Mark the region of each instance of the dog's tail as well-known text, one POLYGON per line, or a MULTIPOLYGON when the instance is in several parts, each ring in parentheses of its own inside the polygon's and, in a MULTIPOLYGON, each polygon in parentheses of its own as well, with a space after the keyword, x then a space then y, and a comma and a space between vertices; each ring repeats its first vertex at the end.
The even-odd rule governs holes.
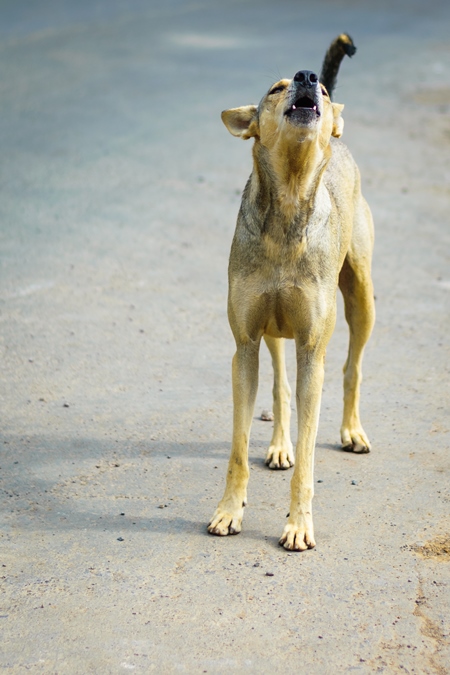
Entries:
POLYGON ((342 61, 345 55, 351 56, 356 52, 356 48, 351 37, 347 33, 342 33, 332 42, 325 55, 319 80, 325 87, 332 99, 332 93, 336 85, 339 68, 342 61))

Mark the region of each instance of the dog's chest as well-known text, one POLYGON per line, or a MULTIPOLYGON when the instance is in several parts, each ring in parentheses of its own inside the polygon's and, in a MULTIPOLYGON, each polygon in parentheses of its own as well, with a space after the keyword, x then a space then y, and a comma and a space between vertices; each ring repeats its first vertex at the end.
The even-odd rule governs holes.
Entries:
POLYGON ((336 280, 332 275, 322 273, 321 266, 312 265, 310 260, 306 258, 302 261, 285 260, 283 264, 274 264, 269 261, 261 261, 260 267, 247 276, 238 275, 230 279, 229 296, 229 306, 235 327, 243 334, 255 337, 262 332, 275 337, 291 338, 300 331, 309 330, 311 326, 320 326, 330 311, 330 301, 335 295, 336 280))
POLYGON ((339 231, 332 217, 328 195, 327 199, 319 200, 313 213, 304 221, 287 226, 273 214, 257 227, 249 227, 249 221, 244 216, 239 219, 230 257, 229 276, 229 299, 230 321, 240 334, 255 337, 262 332, 273 336, 290 338, 312 325, 321 326, 321 319, 330 313, 329 298, 334 299, 337 282, 338 270, 339 231))

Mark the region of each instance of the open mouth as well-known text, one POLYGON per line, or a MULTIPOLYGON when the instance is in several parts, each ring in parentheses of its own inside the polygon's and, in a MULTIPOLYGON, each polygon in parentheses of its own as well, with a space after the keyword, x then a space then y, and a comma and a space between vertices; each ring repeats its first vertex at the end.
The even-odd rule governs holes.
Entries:
POLYGON ((315 116, 319 118, 320 114, 317 103, 313 98, 304 95, 296 99, 285 112, 286 116, 295 120, 310 119, 315 116))

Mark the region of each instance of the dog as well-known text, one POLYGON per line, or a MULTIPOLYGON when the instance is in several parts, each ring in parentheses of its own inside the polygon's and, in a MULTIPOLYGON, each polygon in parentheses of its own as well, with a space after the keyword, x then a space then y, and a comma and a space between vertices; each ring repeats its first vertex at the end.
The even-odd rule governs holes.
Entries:
POLYGON ((229 260, 228 318, 236 344, 236 352, 232 360, 233 413, 233 436, 224 494, 208 526, 209 533, 222 536, 239 533, 247 498, 249 437, 258 383, 259 342, 264 339, 271 355, 274 373, 273 403, 274 429, 265 464, 272 469, 287 469, 294 465, 288 520, 279 542, 288 551, 302 551, 315 546, 312 512, 314 451, 318 425, 326 348, 335 326, 337 286, 342 291, 349 332, 348 356, 344 368, 344 404, 341 438, 344 450, 360 453, 370 452, 370 444, 360 422, 359 403, 363 351, 371 333, 375 317, 371 265, 374 235, 371 212, 361 192, 359 171, 348 149, 339 139, 343 133, 342 105, 330 100, 343 54, 353 55, 355 48, 350 37, 343 33, 333 41, 325 56, 320 79, 313 71, 299 70, 291 80, 284 78, 273 85, 258 104, 223 111, 222 120, 231 134, 242 139, 253 139, 253 170, 244 190, 229 260), (295 339, 297 363, 297 390, 298 439, 294 458, 290 434, 290 388, 287 380, 284 357, 284 338, 295 339))

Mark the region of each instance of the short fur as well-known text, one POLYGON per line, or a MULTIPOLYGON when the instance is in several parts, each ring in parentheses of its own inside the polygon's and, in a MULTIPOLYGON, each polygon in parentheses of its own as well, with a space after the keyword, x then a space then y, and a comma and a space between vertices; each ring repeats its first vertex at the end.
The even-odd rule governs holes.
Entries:
POLYGON ((258 105, 223 111, 222 118, 230 133, 244 139, 253 138, 253 170, 244 191, 230 254, 228 316, 237 347, 232 366, 234 412, 232 445, 224 494, 208 527, 210 533, 218 535, 239 533, 247 498, 249 437, 258 382, 258 357, 261 338, 265 340, 271 354, 274 372, 273 405, 275 427, 265 463, 272 469, 286 469, 294 465, 293 447, 290 438, 290 391, 284 363, 284 338, 294 338, 296 346, 298 438, 291 487, 290 513, 279 543, 287 549, 300 551, 315 546, 312 515, 314 449, 318 424, 326 347, 335 326, 337 286, 342 290, 350 333, 348 356, 344 369, 344 407, 341 436, 344 449, 358 453, 369 452, 370 443, 360 423, 359 400, 362 355, 374 322, 374 307, 371 267, 373 228, 371 213, 361 193, 359 171, 346 146, 338 139, 343 131, 342 105, 332 103, 326 90, 311 71, 299 71, 292 80, 284 79, 274 84, 258 105))
POLYGON ((345 55, 352 57, 356 52, 356 48, 351 37, 347 34, 343 33, 336 38, 331 44, 325 55, 319 80, 327 90, 330 97, 332 99, 337 80, 337 76, 340 65, 345 55))

